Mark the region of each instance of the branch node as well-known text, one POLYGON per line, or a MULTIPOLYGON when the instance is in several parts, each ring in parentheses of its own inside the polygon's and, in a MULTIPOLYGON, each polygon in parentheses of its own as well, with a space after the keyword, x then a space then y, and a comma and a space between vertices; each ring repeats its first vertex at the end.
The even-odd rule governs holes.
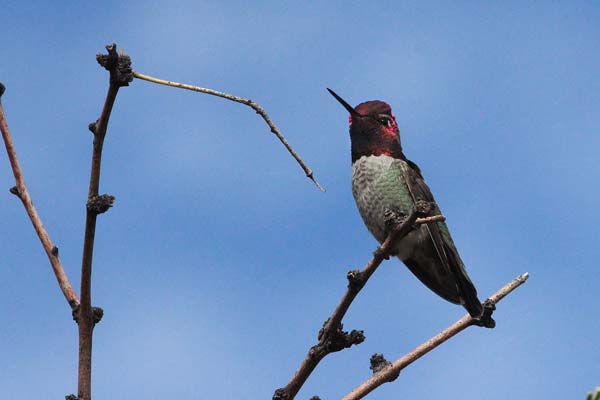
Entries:
POLYGON ((117 45, 113 43, 105 46, 109 54, 97 54, 96 57, 98 63, 103 67, 110 72, 110 82, 118 87, 128 86, 133 79, 133 71, 131 67, 131 57, 122 51, 119 55, 117 52, 117 45))
POLYGON ((349 335, 344 332, 345 346, 345 348, 350 347, 352 346, 350 345, 357 345, 363 342, 366 338, 363 330, 352 330, 349 335))
POLYGON ((280 388, 276 390, 272 398, 272 400, 291 400, 291 398, 288 392, 285 388, 280 388))
POLYGON ((347 288, 357 292, 361 290, 365 283, 365 281, 362 272, 359 270, 352 270, 347 273, 348 284, 347 288))
POLYGON ((58 256, 59 252, 59 248, 57 246, 53 246, 51 250, 51 254, 54 256, 58 256))
POLYGON ((72 307, 72 317, 74 321, 78 324, 79 324, 79 316, 80 304, 77 304, 72 307))
POLYGON ((98 120, 96 120, 88 125, 88 128, 95 136, 97 128, 98 120))
MULTIPOLYGON (((371 356, 370 361, 370 368, 374 374, 378 373, 383 370, 390 367, 392 363, 385 359, 385 357, 381 354, 376 353, 371 356)), ((399 374, 399 373, 395 376, 394 376, 392 380, 395 380, 399 374)))
POLYGON ((112 207, 115 199, 115 197, 107 194, 102 194, 104 195, 95 196, 88 200, 87 205, 87 211, 97 215, 105 212, 112 207))
POLYGON ((14 186, 9 189, 10 193, 11 193, 16 196, 20 198, 20 192, 17 186, 14 186))
POLYGON ((329 319, 325 321, 323 328, 320 331, 318 336, 319 340, 319 344, 310 349, 313 353, 317 351, 323 351, 327 354, 340 351, 353 345, 357 345, 361 343, 365 340, 364 331, 360 330, 352 330, 349 334, 347 331, 343 331, 343 324, 338 324, 335 328, 329 327, 329 319))
POLYGON ((92 310, 93 314, 93 318, 94 324, 96 324, 100 322, 102 320, 104 313, 103 309, 99 307, 93 307, 92 310))
MULTIPOLYGON (((94 325, 98 323, 102 320, 104 313, 103 309, 99 307, 92 307, 92 316, 94 325)), ((78 304, 72 307, 72 316, 74 321, 78 324, 79 324, 80 316, 79 314, 81 306, 78 304)))

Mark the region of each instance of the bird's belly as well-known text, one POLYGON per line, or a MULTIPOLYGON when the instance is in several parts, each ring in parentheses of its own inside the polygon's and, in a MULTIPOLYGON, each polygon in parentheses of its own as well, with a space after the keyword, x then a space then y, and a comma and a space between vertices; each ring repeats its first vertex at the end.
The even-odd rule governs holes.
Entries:
MULTIPOLYGON (((369 230, 380 243, 384 241, 388 234, 390 224, 386 222, 386 214, 391 211, 400 216, 407 216, 412 208, 413 202, 402 175, 402 161, 385 155, 379 156, 365 156, 355 161, 353 165, 352 190, 359 212, 365 224, 369 230)), ((415 232, 410 232, 399 244, 399 252, 406 253, 419 241, 420 235, 415 232)))
POLYGON ((411 257, 417 257, 423 252, 419 250, 423 248, 423 242, 429 238, 429 236, 424 225, 420 225, 398 241, 395 246, 395 254, 403 261, 411 257))

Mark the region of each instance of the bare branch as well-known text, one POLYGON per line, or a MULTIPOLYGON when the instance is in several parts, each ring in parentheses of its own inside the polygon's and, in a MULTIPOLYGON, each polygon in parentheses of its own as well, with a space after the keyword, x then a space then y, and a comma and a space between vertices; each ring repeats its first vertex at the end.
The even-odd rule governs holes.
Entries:
POLYGON ((348 272, 348 288, 333 313, 325 323, 318 336, 319 341, 317 345, 313 346, 288 384, 283 388, 276 389, 273 400, 290 400, 294 398, 321 360, 329 354, 349 347, 353 344, 359 344, 365 339, 361 331, 353 331, 349 334, 343 331, 342 319, 360 291, 385 258, 387 260, 392 253, 396 241, 410 232, 414 225, 444 220, 444 216, 438 215, 422 218, 417 218, 418 211, 414 208, 403 222, 395 227, 378 249, 374 252, 373 257, 361 271, 356 270, 348 272))
MULTIPOLYGON (((79 306, 79 300, 69 281, 65 272, 58 254, 58 248, 52 242, 45 228, 28 192, 10 133, 1 101, 0 103, 0 128, 16 183, 16 185, 10 189, 10 192, 17 196, 21 200, 28 215, 47 255, 60 288, 69 305, 74 309, 79 306)), ((0 98, 4 92, 5 88, 0 82, 0 98)))
MULTIPOLYGON (((390 382, 396 379, 404 368, 457 334, 469 327, 474 325, 478 325, 478 321, 467 314, 459 320, 409 353, 383 368, 368 379, 343 398, 342 400, 356 400, 361 399, 376 388, 385 383, 390 382)), ((494 305, 526 281, 529 277, 529 273, 524 273, 507 284, 491 296, 484 304, 489 303, 494 305)))
POLYGON ((427 223, 432 222, 436 222, 445 221, 445 217, 442 215, 436 215, 432 216, 420 218, 417 218, 416 223, 419 224, 427 223))
POLYGON ((322 192, 326 191, 315 178, 313 172, 296 152, 272 121, 264 109, 257 103, 252 100, 211 89, 170 81, 159 79, 134 71, 132 75, 136 78, 159 84, 193 91, 207 94, 223 98, 246 105, 254 109, 256 113, 260 115, 269 127, 272 133, 276 135, 281 142, 303 170, 308 178, 313 181, 322 192))
POLYGON ((104 313, 98 308, 92 308, 91 297, 91 284, 92 264, 95 234, 97 216, 111 207, 115 197, 108 195, 99 196, 99 187, 103 144, 110 116, 119 88, 123 86, 127 86, 132 79, 130 57, 124 54, 117 54, 117 44, 107 45, 108 55, 98 54, 96 58, 100 65, 110 72, 110 82, 105 102, 99 119, 94 123, 90 124, 89 128, 94 135, 92 161, 88 197, 82 261, 81 292, 81 303, 76 316, 79 327, 79 359, 78 400, 91 400, 91 365, 93 329, 104 313))

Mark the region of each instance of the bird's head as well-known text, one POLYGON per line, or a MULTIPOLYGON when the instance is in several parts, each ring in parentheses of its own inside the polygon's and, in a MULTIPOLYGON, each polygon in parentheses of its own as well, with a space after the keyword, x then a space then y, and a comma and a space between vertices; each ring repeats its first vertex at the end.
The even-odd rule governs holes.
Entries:
POLYGON ((400 140, 400 132, 390 106, 386 103, 378 100, 363 102, 354 108, 350 105, 332 90, 327 89, 332 95, 350 114, 349 121, 352 146, 352 160, 353 162, 364 156, 375 155, 373 156, 385 155, 397 158, 403 158, 400 140))

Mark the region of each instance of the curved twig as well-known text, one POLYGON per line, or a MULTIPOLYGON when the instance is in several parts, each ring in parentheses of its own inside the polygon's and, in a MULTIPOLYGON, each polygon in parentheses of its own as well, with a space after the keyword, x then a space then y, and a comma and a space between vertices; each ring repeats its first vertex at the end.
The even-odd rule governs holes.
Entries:
POLYGON ((211 89, 170 81, 152 77, 138 72, 134 71, 132 75, 136 78, 159 84, 198 92, 220 97, 249 106, 258 114, 262 117, 269 127, 272 133, 275 134, 288 151, 304 171, 306 176, 323 192, 326 191, 315 178, 313 172, 305 163, 292 147, 270 118, 264 109, 257 103, 249 99, 211 89))
MULTIPOLYGON (((16 185, 9 190, 21 200, 46 253, 51 265, 62 293, 73 310, 79 305, 79 300, 71 285, 62 265, 59 255, 58 247, 53 244, 32 201, 25 183, 16 152, 9 130, 4 111, 0 101, 0 128, 15 179, 16 185)), ((0 98, 5 90, 4 85, 0 84, 0 98)))

